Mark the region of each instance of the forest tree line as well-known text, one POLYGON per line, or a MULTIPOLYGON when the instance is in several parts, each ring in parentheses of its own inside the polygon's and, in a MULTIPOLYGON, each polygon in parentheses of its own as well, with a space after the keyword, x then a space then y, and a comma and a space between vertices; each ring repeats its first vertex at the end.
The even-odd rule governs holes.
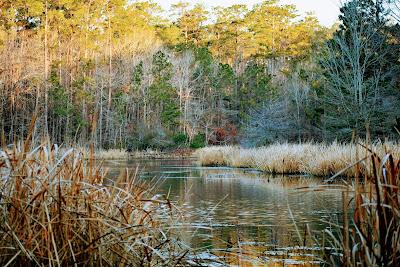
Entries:
POLYGON ((368 131, 374 138, 395 137, 399 124, 398 102, 400 98, 399 73, 400 69, 399 54, 400 31, 396 7, 399 3, 375 0, 355 0, 347 2, 341 9, 340 23, 331 28, 323 27, 313 14, 299 15, 294 6, 281 4, 274 0, 265 1, 250 8, 245 5, 235 5, 208 9, 201 5, 193 5, 183 2, 173 5, 169 11, 163 11, 157 3, 146 1, 110 0, 5 0, 0 3, 0 128, 5 143, 25 138, 33 115, 39 116, 32 138, 39 141, 45 136, 55 143, 86 145, 92 142, 98 148, 166 148, 174 146, 239 143, 259 146, 273 141, 348 140, 355 134, 363 135, 368 131))

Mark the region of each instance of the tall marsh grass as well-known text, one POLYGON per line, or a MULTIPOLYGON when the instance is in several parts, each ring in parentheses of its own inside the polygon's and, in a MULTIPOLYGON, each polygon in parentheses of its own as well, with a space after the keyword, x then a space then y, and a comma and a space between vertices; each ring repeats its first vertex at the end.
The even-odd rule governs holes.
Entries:
MULTIPOLYGON (((228 146, 214 147, 208 147, 201 149, 196 152, 200 162, 204 166, 224 166, 254 168, 271 173, 288 174, 310 174, 318 176, 330 176, 340 172, 343 176, 355 177, 355 168, 349 168, 361 157, 363 157, 364 145, 341 144, 337 143, 327 144, 314 144, 310 143, 300 144, 292 144, 284 143, 282 144, 274 144, 264 147, 247 149, 239 147, 228 146)), ((391 152, 393 155, 400 156, 400 146, 392 143, 378 143, 370 147, 379 155, 383 155, 387 152, 391 152)), ((369 168, 362 162, 360 168, 369 168)))
POLYGON ((168 229, 168 224, 173 222, 175 211, 170 202, 152 194, 147 190, 147 186, 140 183, 127 173, 121 175, 120 179, 114 183, 105 183, 106 172, 90 157, 87 161, 84 155, 71 150, 61 152, 57 146, 41 146, 31 149, 29 142, 16 146, 10 151, 0 150, 0 266, 157 266, 171 266, 182 265, 186 266, 191 264, 187 257, 188 249, 180 243, 168 229))
POLYGON ((386 154, 381 157, 376 153, 372 152, 372 155, 365 160, 371 169, 360 177, 361 174, 357 172, 355 183, 349 186, 348 191, 343 192, 343 224, 339 226, 340 232, 339 237, 326 229, 331 241, 330 246, 336 248, 336 253, 330 256, 330 261, 332 265, 341 266, 400 266, 400 195, 399 191, 400 181, 400 158, 390 153, 386 154), (362 182, 358 182, 361 177, 362 182))

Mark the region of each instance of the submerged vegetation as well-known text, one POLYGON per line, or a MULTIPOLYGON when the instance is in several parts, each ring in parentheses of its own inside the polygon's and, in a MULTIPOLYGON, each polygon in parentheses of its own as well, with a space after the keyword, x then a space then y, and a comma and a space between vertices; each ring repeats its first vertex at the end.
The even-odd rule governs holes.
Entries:
MULTIPOLYGON (((363 145, 340 144, 339 143, 325 144, 315 144, 311 143, 299 144, 294 144, 282 143, 256 148, 244 148, 231 146, 215 147, 209 147, 201 149, 196 152, 201 164, 205 166, 225 166, 245 168, 255 168, 269 173, 290 174, 306 174, 327 177, 337 174, 350 177, 355 177, 356 171, 353 164, 365 156, 365 150, 363 145)), ((393 143, 388 143, 380 144, 378 143, 369 147, 378 154, 382 156, 389 152, 400 158, 400 145, 393 143)), ((360 163, 360 170, 368 170, 371 168, 366 164, 360 163)))

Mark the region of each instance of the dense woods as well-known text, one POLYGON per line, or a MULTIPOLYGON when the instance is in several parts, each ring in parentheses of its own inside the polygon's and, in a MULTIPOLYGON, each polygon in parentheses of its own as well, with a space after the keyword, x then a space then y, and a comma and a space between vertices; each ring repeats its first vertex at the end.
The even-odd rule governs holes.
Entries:
POLYGON ((210 144, 242 143, 252 145, 261 145, 278 140, 300 141, 311 140, 349 140, 356 134, 364 135, 368 131, 376 138, 396 136, 400 118, 398 104, 400 99, 399 74, 399 31, 397 5, 378 0, 354 0, 347 3, 341 9, 340 23, 330 28, 323 27, 312 14, 299 15, 294 6, 281 4, 275 0, 268 0, 252 7, 237 5, 207 9, 202 6, 180 2, 166 12, 155 2, 118 0, 2 0, 0 5, 0 129, 5 143, 25 139, 32 116, 39 115, 33 135, 34 142, 46 136, 56 143, 85 145, 92 142, 97 148, 160 149, 176 146, 190 145, 195 148, 210 144))
POLYGON ((186 266, 267 265, 398 266, 400 255, 400 178, 400 0, 343 0, 338 22, 330 27, 322 26, 313 13, 299 14, 294 5, 282 5, 279 0, 266 0, 252 6, 238 4, 225 7, 208 7, 180 2, 165 10, 155 0, 0 0, 0 236, 0 264, 7 266, 87 266, 186 266))

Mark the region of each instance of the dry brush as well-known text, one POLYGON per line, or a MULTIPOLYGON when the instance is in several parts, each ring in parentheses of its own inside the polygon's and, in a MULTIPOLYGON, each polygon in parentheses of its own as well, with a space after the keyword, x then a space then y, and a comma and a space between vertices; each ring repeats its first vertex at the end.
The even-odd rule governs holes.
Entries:
POLYGON ((188 259, 189 249, 181 243, 171 229, 178 213, 169 201, 148 191, 147 186, 141 183, 127 172, 120 177, 118 181, 105 181, 106 171, 92 159, 86 160, 84 155, 73 150, 61 151, 56 145, 52 147, 41 145, 31 151, 29 141, 15 147, 11 151, 0 150, 0 175, 1 179, 0 196, 0 265, 15 266, 68 266, 95 266, 170 266, 189 265, 194 262, 188 259))

